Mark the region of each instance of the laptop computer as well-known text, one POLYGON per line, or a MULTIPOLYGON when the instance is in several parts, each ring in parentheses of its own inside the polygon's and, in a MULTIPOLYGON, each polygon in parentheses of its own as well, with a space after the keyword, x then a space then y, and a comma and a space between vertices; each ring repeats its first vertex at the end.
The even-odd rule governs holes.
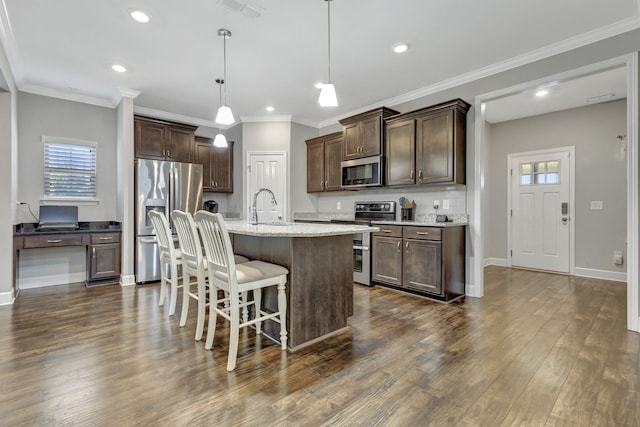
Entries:
POLYGON ((63 231, 74 230, 78 228, 78 206, 66 206, 44 205, 40 207, 40 215, 39 219, 38 230, 47 231, 63 231))

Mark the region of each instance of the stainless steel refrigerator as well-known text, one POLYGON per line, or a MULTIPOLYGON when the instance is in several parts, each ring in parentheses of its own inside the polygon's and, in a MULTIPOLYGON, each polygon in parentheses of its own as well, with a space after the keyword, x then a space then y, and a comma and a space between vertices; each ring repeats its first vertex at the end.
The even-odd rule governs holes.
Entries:
POLYGON ((141 283, 160 280, 160 269, 157 242, 153 226, 148 216, 148 212, 157 211, 166 216, 169 221, 174 239, 177 243, 177 237, 171 222, 170 215, 173 210, 187 211, 193 213, 202 208, 202 165, 176 162, 141 159, 135 159, 135 176, 136 196, 135 209, 136 225, 135 229, 136 237, 135 263, 136 282, 141 283))

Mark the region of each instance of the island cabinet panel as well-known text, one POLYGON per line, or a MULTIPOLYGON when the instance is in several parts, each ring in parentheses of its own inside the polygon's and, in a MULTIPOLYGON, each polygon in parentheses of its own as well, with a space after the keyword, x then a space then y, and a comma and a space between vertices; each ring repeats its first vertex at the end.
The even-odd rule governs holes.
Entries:
POLYGON ((339 121, 343 127, 343 160, 349 160, 366 157, 383 155, 384 150, 384 142, 385 138, 384 127, 384 119, 399 113, 396 111, 383 107, 344 119, 339 121))
POLYGON ((446 302, 462 297, 465 292, 465 249, 464 226, 431 227, 427 226, 392 226, 390 232, 385 235, 381 234, 390 227, 380 224, 381 232, 374 233, 372 254, 373 260, 372 280, 375 284, 398 289, 446 302))
POLYGON ((212 139, 200 137, 196 137, 195 156, 195 163, 203 165, 203 191, 227 193, 233 193, 233 141, 228 141, 228 147, 214 147, 212 139))
POLYGON ((458 99, 393 117, 387 120, 386 127, 387 148, 385 152, 387 165, 387 186, 396 186, 442 184, 466 184, 465 168, 466 114, 470 105, 458 99))
MULTIPOLYGON (((250 258, 282 265, 289 270, 288 281, 286 286, 288 346, 292 350, 297 350, 322 338, 347 328, 347 318, 353 314, 353 275, 352 234, 320 237, 264 237, 239 234, 233 234, 234 253, 241 254, 250 258)), ((277 306, 277 297, 275 289, 267 289, 263 294, 263 308, 274 310, 277 306)), ((268 320, 264 325, 265 333, 275 340, 279 340, 279 324, 268 320)))
POLYGON ((341 165, 343 136, 342 132, 337 132, 308 140, 306 141, 307 147, 307 193, 313 192, 336 191, 341 190, 341 165))
POLYGON ((170 160, 182 162, 193 162, 195 154, 195 138, 194 134, 196 127, 149 118, 137 116, 134 119, 134 149, 136 158, 147 158, 159 160, 170 160))

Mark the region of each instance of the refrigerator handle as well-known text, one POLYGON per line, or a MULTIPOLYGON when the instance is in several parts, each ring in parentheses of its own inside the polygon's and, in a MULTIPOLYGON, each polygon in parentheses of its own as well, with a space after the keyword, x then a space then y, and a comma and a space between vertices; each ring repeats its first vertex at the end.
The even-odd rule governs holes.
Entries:
POLYGON ((169 170, 169 187, 167 204, 168 210, 167 214, 171 232, 175 232, 171 217, 171 213, 175 208, 175 196, 174 191, 175 193, 174 167, 170 163, 169 170))

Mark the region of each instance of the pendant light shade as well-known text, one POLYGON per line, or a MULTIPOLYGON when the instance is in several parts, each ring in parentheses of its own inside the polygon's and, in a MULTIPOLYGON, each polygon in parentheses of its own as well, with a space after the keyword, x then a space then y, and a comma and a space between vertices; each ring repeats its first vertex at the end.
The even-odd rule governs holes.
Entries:
POLYGON ((332 0, 324 0, 327 2, 328 10, 328 82, 322 86, 321 92, 318 100, 320 107, 334 107, 338 106, 337 98, 335 88, 331 81, 331 43, 330 4, 332 0))
POLYGON ((215 136, 213 144, 214 147, 228 147, 228 143, 224 135, 220 132, 215 136))
MULTIPOLYGON (((229 125, 234 123, 235 121, 231 108, 226 105, 226 85, 224 91, 224 101, 218 111, 216 117, 215 122, 222 125, 229 125)), ((231 36, 231 32, 226 29, 218 29, 218 35, 223 38, 223 82, 225 85, 227 81, 226 72, 226 39, 231 36)))
MULTIPOLYGON (((218 133, 215 137, 213 144, 214 147, 227 147, 228 145, 227 141, 223 133, 221 128, 218 133)), ((230 108, 221 106, 219 110, 216 118, 216 122, 220 123, 219 118, 224 107, 228 110, 228 115, 231 115, 231 120, 228 124, 233 123, 233 116, 231 112, 230 108)), ((222 86, 225 82, 225 80, 219 78, 215 80, 219 87, 219 92, 220 104, 222 101, 222 86)), ((223 119, 228 120, 228 118, 223 117, 223 119)), ((226 122, 221 124, 227 124, 226 122)))

